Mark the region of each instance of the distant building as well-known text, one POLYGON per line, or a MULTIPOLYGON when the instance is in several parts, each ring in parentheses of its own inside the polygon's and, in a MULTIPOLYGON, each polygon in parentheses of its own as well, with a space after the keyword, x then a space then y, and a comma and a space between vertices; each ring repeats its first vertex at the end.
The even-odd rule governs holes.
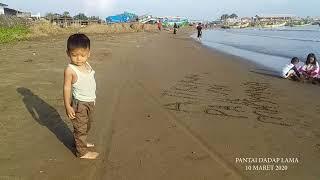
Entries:
POLYGON ((191 19, 190 18, 189 23, 192 24, 202 23, 202 20, 200 20, 191 19))
POLYGON ((4 8, 8 6, 8 5, 1 3, 0 4, 0 15, 1 15, 5 14, 4 9, 4 8))
POLYGON ((16 16, 18 17, 27 18, 31 18, 31 12, 17 12, 16 16))
POLYGON ((31 18, 36 19, 41 19, 41 14, 39 13, 35 14, 33 14, 32 13, 31 18))
POLYGON ((17 10, 9 8, 8 9, 8 5, 1 3, 0 4, 0 15, 14 16, 26 18, 30 18, 31 16, 31 12, 24 12, 17 10))
POLYGON ((23 12, 14 9, 8 8, 4 8, 4 13, 5 15, 14 16, 19 16, 17 15, 23 12))
POLYGON ((239 18, 228 18, 224 21, 228 24, 232 24, 240 22, 242 20, 239 18))
POLYGON ((253 18, 251 17, 242 17, 241 20, 242 23, 249 23, 253 21, 253 18))
POLYGON ((255 20, 262 21, 266 21, 281 20, 288 20, 295 19, 296 17, 295 15, 289 14, 273 14, 269 15, 259 15, 255 16, 255 20))
MULTIPOLYGON (((65 16, 58 14, 53 14, 52 17, 47 18, 52 24, 57 25, 63 28, 73 26, 77 27, 81 26, 82 27, 87 26, 93 24, 101 24, 102 22, 102 20, 100 19, 90 19, 90 18, 86 20, 75 19, 69 16, 65 16)), ((40 16, 39 14, 38 17, 40 16)), ((32 18, 34 18, 33 16, 32 18)))
POLYGON ((318 16, 311 18, 316 21, 319 21, 320 19, 320 17, 318 16))
POLYGON ((155 24, 160 21, 162 20, 158 19, 160 18, 154 17, 151 15, 141 15, 143 16, 139 16, 138 19, 139 22, 145 24, 155 24))
POLYGON ((19 16, 17 15, 24 13, 20 11, 14 9, 8 8, 8 5, 1 3, 0 4, 0 15, 16 16, 19 16))

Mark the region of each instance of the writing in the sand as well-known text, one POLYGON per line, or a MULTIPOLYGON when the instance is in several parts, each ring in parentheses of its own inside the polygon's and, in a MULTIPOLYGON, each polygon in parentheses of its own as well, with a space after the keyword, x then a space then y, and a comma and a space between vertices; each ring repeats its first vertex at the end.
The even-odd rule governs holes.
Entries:
POLYGON ((21 177, 11 176, 0 176, 0 179, 3 180, 22 180, 22 178, 21 177))
POLYGON ((270 88, 270 84, 258 82, 246 82, 242 84, 246 97, 241 99, 239 98, 230 98, 232 91, 227 85, 211 84, 206 82, 209 78, 207 77, 208 73, 203 74, 191 74, 186 76, 169 89, 162 92, 162 97, 166 97, 171 98, 169 103, 164 104, 164 108, 175 112, 192 113, 203 113, 207 115, 224 117, 229 118, 245 119, 249 118, 250 114, 256 117, 256 120, 260 122, 284 126, 290 126, 290 124, 284 122, 282 117, 279 116, 278 105, 271 99, 272 95, 270 88))

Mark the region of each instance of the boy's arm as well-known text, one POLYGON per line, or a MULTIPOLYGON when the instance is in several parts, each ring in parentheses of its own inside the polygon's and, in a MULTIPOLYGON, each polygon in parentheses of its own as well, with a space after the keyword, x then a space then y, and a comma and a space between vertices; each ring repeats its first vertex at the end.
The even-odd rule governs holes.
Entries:
POLYGON ((64 103, 66 111, 66 113, 70 119, 74 119, 75 117, 75 113, 71 105, 71 98, 72 74, 72 70, 68 67, 67 67, 64 72, 64 87, 63 89, 64 103))
POLYGON ((292 69, 293 71, 294 69, 294 71, 299 78, 301 77, 300 73, 296 67, 295 65, 292 69))

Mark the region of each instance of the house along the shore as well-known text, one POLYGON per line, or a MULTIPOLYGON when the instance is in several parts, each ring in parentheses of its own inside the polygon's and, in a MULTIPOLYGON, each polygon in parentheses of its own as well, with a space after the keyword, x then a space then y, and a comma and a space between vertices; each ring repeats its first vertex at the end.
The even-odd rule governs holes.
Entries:
POLYGON ((8 5, 1 3, 0 4, 0 15, 1 15, 5 14, 4 9, 4 8, 8 6, 8 5))

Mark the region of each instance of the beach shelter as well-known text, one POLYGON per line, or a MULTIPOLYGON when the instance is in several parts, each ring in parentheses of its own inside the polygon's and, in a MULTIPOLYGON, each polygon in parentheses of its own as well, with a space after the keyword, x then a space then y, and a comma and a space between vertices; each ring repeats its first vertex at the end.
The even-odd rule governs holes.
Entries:
POLYGON ((162 19, 161 17, 163 24, 163 26, 166 27, 173 27, 174 23, 176 23, 179 27, 188 26, 189 24, 189 20, 187 18, 181 17, 163 17, 162 19))
POLYGON ((106 20, 107 23, 120 23, 131 22, 136 20, 138 16, 132 13, 124 12, 124 13, 112 16, 107 17, 106 20))

